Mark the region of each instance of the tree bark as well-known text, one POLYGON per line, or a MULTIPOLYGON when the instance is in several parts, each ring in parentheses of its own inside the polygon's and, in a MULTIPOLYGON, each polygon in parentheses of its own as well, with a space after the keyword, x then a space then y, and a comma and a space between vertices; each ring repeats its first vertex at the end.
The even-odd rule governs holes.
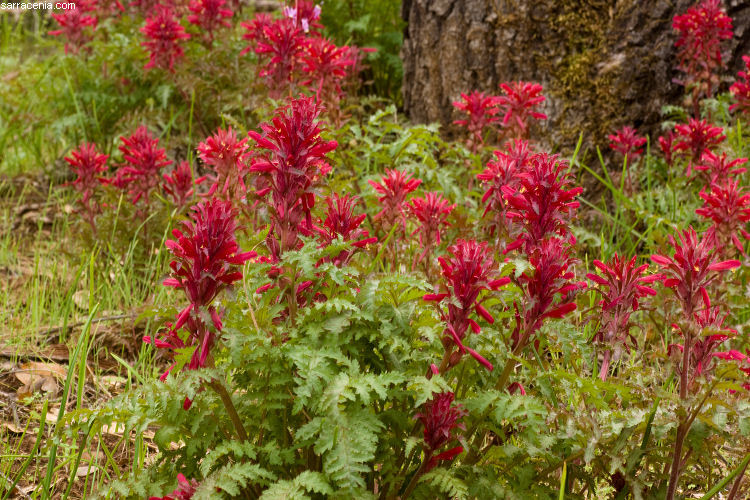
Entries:
MULTIPOLYGON (((449 136, 457 131, 451 124, 459 115, 451 104, 463 92, 478 90, 499 94, 498 84, 503 81, 518 80, 536 81, 544 86, 547 99, 543 110, 549 117, 534 135, 544 147, 568 150, 575 146, 580 132, 584 133, 584 146, 607 145, 606 135, 624 125, 636 126, 641 133, 658 134, 662 105, 680 104, 684 89, 672 81, 678 77, 674 34, 670 25, 674 15, 684 13, 695 0, 616 0, 402 0, 402 14, 407 23, 402 52, 404 68, 403 98, 406 113, 414 122, 441 122, 449 136)), ((726 44, 728 65, 722 87, 725 91, 742 65, 741 55, 750 52, 750 0, 724 0, 724 6, 734 21, 735 38, 726 44)))

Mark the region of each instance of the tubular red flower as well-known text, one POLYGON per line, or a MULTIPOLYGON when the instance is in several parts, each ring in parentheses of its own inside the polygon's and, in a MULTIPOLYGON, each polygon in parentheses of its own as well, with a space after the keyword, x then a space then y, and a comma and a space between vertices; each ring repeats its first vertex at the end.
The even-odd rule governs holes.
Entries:
POLYGON ((191 0, 188 7, 192 14, 188 16, 187 21, 198 26, 207 33, 210 40, 213 40, 215 31, 221 27, 231 27, 231 23, 225 19, 233 17, 233 11, 226 5, 226 0, 191 0))
POLYGON ((454 395, 452 392, 442 392, 434 395, 431 401, 424 404, 424 410, 414 416, 422 423, 424 430, 423 432, 425 444, 430 453, 439 449, 452 440, 456 438, 454 434, 456 429, 466 430, 463 424, 458 421, 467 414, 461 405, 453 405, 454 395))
POLYGON ((646 144, 647 140, 645 137, 639 136, 634 128, 626 126, 607 137, 611 142, 609 146, 613 150, 627 157, 631 162, 634 161, 643 154, 643 150, 642 146, 646 144))
POLYGON ((182 161, 172 170, 171 175, 163 174, 164 185, 162 186, 164 191, 171 199, 174 204, 179 207, 183 207, 188 204, 194 193, 194 186, 200 184, 206 177, 200 177, 193 182, 193 174, 190 165, 187 161, 182 161))
POLYGON ((674 152, 682 152, 689 157, 687 176, 690 177, 693 164, 699 162, 704 153, 711 150, 720 144, 726 139, 722 128, 710 124, 705 120, 699 121, 690 117, 688 124, 679 124, 674 127, 677 134, 677 142, 674 147, 674 152))
POLYGON ((127 189, 130 196, 130 200, 134 205, 141 199, 148 205, 151 192, 158 188, 161 180, 160 170, 165 167, 171 165, 173 161, 167 160, 165 150, 158 148, 158 139, 152 137, 145 126, 141 125, 130 137, 121 137, 122 144, 118 147, 126 162, 117 172, 116 183, 121 189, 127 189))
POLYGON ((380 212, 373 219, 378 220, 383 219, 387 231, 400 220, 405 229, 405 218, 406 196, 410 193, 416 190, 422 181, 419 179, 412 179, 411 175, 399 170, 390 170, 386 169, 386 175, 382 177, 380 184, 370 180, 369 183, 376 191, 382 195, 378 198, 382 208, 380 212))
POLYGON ((461 100, 452 103, 454 107, 468 115, 466 119, 456 120, 452 123, 465 127, 469 133, 470 137, 468 145, 470 150, 475 153, 479 151, 484 144, 484 139, 483 135, 485 128, 495 123, 499 122, 499 98, 496 96, 490 96, 478 91, 474 91, 469 94, 461 93, 461 100))
POLYGON ((537 83, 520 81, 500 83, 500 87, 505 94, 497 99, 500 111, 503 116, 502 125, 512 131, 514 137, 525 137, 530 123, 530 119, 541 120, 547 119, 546 115, 538 110, 546 98, 541 94, 543 87, 537 83))
POLYGON ((76 2, 75 8, 66 10, 60 13, 52 13, 51 16, 59 25, 61 29, 49 31, 48 35, 57 36, 63 36, 65 39, 65 53, 78 53, 93 37, 93 33, 96 29, 98 23, 98 19, 94 13, 97 9, 96 1, 80 0, 76 2))
POLYGON ((622 353, 622 348, 629 350, 631 346, 637 346, 635 338, 629 333, 631 328, 630 315, 639 308, 639 299, 657 293, 654 289, 647 285, 662 278, 657 275, 645 275, 648 267, 648 263, 635 267, 636 257, 630 259, 622 258, 615 254, 613 258, 605 264, 597 259, 593 261, 594 266, 598 269, 600 274, 589 273, 586 277, 596 284, 595 289, 603 299, 598 303, 601 309, 598 313, 601 327, 592 340, 604 346, 604 361, 599 375, 602 380, 606 379, 610 363, 618 361, 622 353))
POLYGON ((139 30, 145 35, 146 39, 142 44, 150 53, 148 62, 145 66, 145 70, 156 67, 173 72, 175 62, 183 56, 184 51, 180 44, 181 40, 191 38, 178 21, 174 12, 171 7, 160 4, 155 7, 151 16, 146 19, 146 25, 139 30))
POLYGON ((506 216, 521 226, 524 230, 514 244, 509 245, 509 250, 524 243, 527 253, 542 240, 550 236, 566 237, 574 241, 573 236, 569 234, 568 221, 574 214, 580 203, 574 199, 583 191, 581 187, 570 187, 572 178, 567 172, 567 163, 558 160, 558 156, 543 153, 532 156, 528 169, 517 175, 521 185, 517 188, 507 185, 502 188, 509 209, 506 216))
POLYGON ((722 184, 712 184, 709 191, 701 190, 700 195, 704 202, 704 206, 696 210, 696 214, 712 221, 713 223, 706 236, 714 239, 713 245, 725 253, 731 242, 744 256, 745 250, 737 234, 746 239, 750 239, 750 234, 745 229, 746 224, 750 219, 750 194, 744 188, 740 187, 738 181, 727 180, 722 184))
POLYGON ((412 234, 419 234, 419 240, 420 244, 423 249, 422 258, 426 255, 430 248, 441 243, 441 228, 450 226, 447 220, 448 217, 456 205, 452 204, 438 193, 434 192, 427 192, 424 197, 416 197, 411 199, 408 207, 411 214, 416 218, 420 225, 412 234))
MULTIPOLYGON (((315 225, 314 229, 321 237, 323 246, 330 245, 333 240, 340 236, 345 241, 352 242, 355 248, 360 248, 372 243, 377 242, 377 238, 369 237, 368 231, 359 227, 365 218, 365 214, 354 215, 354 210, 358 202, 357 198, 346 195, 342 197, 335 193, 334 196, 325 198, 327 209, 325 221, 320 225, 315 225)), ((345 250, 331 260, 335 265, 340 266, 345 265, 354 254, 354 250, 345 250)))
POLYGON ((269 88, 276 94, 287 88, 294 79, 295 71, 298 67, 305 47, 305 35, 301 28, 292 20, 283 18, 262 26, 262 36, 257 37, 254 51, 261 57, 264 62, 260 70, 260 76, 265 79, 269 88))
POLYGON ((747 169, 740 166, 747 162, 748 158, 739 158, 734 160, 728 161, 726 152, 718 155, 710 151, 705 151, 702 156, 700 164, 694 166, 695 170, 705 172, 708 183, 722 183, 747 171, 747 169))
POLYGON ((262 134, 252 131, 247 134, 257 143, 258 153, 249 170, 255 172, 266 180, 270 189, 263 197, 269 209, 272 229, 268 238, 276 238, 276 244, 267 241, 271 253, 276 256, 281 252, 297 248, 299 243, 298 234, 306 228, 312 228, 311 210, 315 202, 314 189, 320 177, 331 170, 324 156, 337 147, 336 141, 325 141, 320 136, 321 130, 318 118, 321 111, 313 99, 303 96, 291 100, 287 106, 277 110, 271 123, 261 123, 262 134))
POLYGON ((198 145, 199 156, 205 164, 212 167, 214 172, 210 178, 212 184, 207 195, 211 196, 215 194, 223 199, 238 202, 245 197, 246 189, 244 177, 249 168, 246 162, 249 155, 248 150, 247 138, 239 140, 234 130, 230 126, 228 130, 220 129, 214 134, 198 145))

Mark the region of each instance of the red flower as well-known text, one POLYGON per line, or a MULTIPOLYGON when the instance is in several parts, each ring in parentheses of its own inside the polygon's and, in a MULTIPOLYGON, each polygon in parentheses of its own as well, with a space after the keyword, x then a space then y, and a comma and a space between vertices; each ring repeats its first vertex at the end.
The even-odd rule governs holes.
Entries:
POLYGON ((666 135, 658 138, 659 146, 664 156, 666 164, 671 167, 673 163, 674 159, 673 160, 675 133, 669 130, 666 135))
POLYGON ((716 70, 723 67, 721 48, 721 40, 730 40, 733 36, 732 19, 721 9, 721 0, 704 0, 699 5, 689 8, 685 14, 673 17, 673 29, 678 33, 678 39, 675 44, 678 49, 678 69, 687 74, 686 87, 692 84, 699 84, 704 87, 704 95, 711 96, 713 87, 718 83, 718 78, 715 74, 716 70))
POLYGON ((199 156, 203 162, 213 168, 214 173, 211 177, 212 183, 207 196, 213 196, 218 190, 219 194, 223 199, 239 201, 245 196, 246 188, 244 182, 244 176, 248 168, 246 161, 249 154, 248 150, 247 137, 239 141, 235 131, 231 127, 227 130, 221 129, 198 145, 199 156))
POLYGON ((163 188, 166 194, 171 198, 173 203, 179 207, 183 207, 188 204, 194 193, 194 185, 200 184, 206 177, 201 177, 193 181, 193 174, 190 165, 187 161, 181 161, 171 173, 171 175, 163 174, 164 183, 163 188))
POLYGON ((716 183, 712 184, 709 191, 701 190, 700 195, 704 202, 703 207, 696 210, 696 214, 711 220, 713 224, 706 234, 708 238, 713 238, 715 247, 725 251, 731 242, 745 256, 744 248, 737 235, 741 234, 745 239, 750 239, 750 234, 745 229, 745 225, 750 219, 750 194, 735 181, 727 180, 721 185, 716 183))
POLYGON ((730 106, 730 112, 738 109, 744 114, 750 111, 750 56, 744 55, 742 57, 745 64, 745 70, 737 72, 738 80, 730 86, 730 91, 734 97, 735 103, 730 106))
POLYGON ((576 306, 572 293, 587 286, 585 282, 573 282, 574 274, 569 268, 576 262, 569 254, 571 247, 566 241, 555 237, 542 240, 532 249, 528 256, 531 267, 517 279, 524 293, 524 311, 522 319, 516 303, 516 326, 511 338, 514 352, 519 352, 540 328, 546 318, 561 318, 575 310, 576 306))
POLYGON ((498 113, 499 98, 495 96, 488 96, 478 91, 474 91, 469 94, 461 93, 461 100, 453 102, 454 107, 464 112, 468 115, 467 119, 457 120, 452 123, 466 127, 470 135, 469 147, 475 154, 484 144, 483 132, 485 128, 490 125, 499 121, 498 113))
POLYGON ((288 87, 293 80, 295 68, 299 66, 305 45, 305 37, 303 31, 290 19, 280 19, 262 27, 263 36, 257 38, 255 53, 262 57, 265 62, 260 71, 260 77, 265 78, 270 89, 276 93, 288 87))
POLYGON ((575 199, 582 191, 581 187, 570 188, 571 177, 567 170, 568 164, 558 160, 558 156, 543 153, 532 156, 528 169, 517 175, 521 187, 504 186, 502 190, 508 205, 507 217, 523 227, 524 231, 518 239, 507 247, 506 252, 525 244, 526 252, 530 252, 531 248, 547 237, 556 235, 573 238, 568 232, 568 221, 580 204, 575 199))
POLYGON ((233 16, 232 10, 225 7, 227 0, 191 0, 188 8, 193 13, 187 17, 187 21, 198 26, 203 30, 208 33, 209 39, 213 41, 214 31, 223 26, 228 28, 231 27, 231 23, 225 19, 233 16))
POLYGON ((177 474, 178 486, 172 493, 163 497, 150 497, 149 500, 190 500, 193 496, 200 485, 198 481, 194 479, 188 481, 182 473, 177 474))
POLYGON ((634 161, 643 154, 643 150, 642 146, 646 144, 647 140, 645 137, 639 136, 634 128, 626 126, 607 137, 611 141, 610 148, 628 158, 628 160, 634 161))
POLYGON ((313 99, 305 97, 290 100, 289 105, 277 110, 271 123, 260 124, 264 135, 252 131, 247 134, 257 143, 259 151, 249 170, 265 177, 269 185, 256 195, 266 199, 271 220, 271 231, 266 241, 273 256, 277 257, 282 252, 298 247, 298 233, 305 227, 312 228, 311 210, 315 202, 314 188, 320 177, 331 170, 324 156, 337 147, 336 141, 325 141, 320 136, 321 131, 318 119, 320 110, 313 99))
POLYGON ((706 151, 710 151, 726 139, 722 128, 710 124, 705 120, 699 121, 690 117, 688 124, 680 124, 675 127, 678 142, 674 145, 674 151, 682 151, 690 156, 687 172, 687 176, 690 177, 693 164, 698 162, 706 151))
POLYGON ((675 295, 681 304, 685 317, 690 320, 698 309, 699 304, 703 297, 707 297, 706 287, 716 279, 715 271, 719 272, 733 269, 740 266, 740 262, 736 260, 719 261, 714 258, 713 251, 713 238, 705 238, 699 240, 695 231, 692 227, 678 234, 679 241, 670 235, 669 241, 674 250, 673 258, 658 254, 652 255, 651 260, 661 267, 665 275, 664 285, 672 289, 675 295))
POLYGON ((419 197, 411 198, 409 208, 412 215, 416 218, 420 225, 413 234, 419 233, 419 240, 420 244, 424 250, 422 256, 426 254, 430 248, 441 243, 441 227, 450 225, 446 220, 456 205, 443 198, 439 193, 433 192, 428 192, 423 198, 419 197))
POLYGON ((593 261, 594 266, 600 271, 601 275, 590 273, 586 276, 597 285, 595 288, 603 298, 599 303, 601 310, 599 318, 601 327, 592 340, 605 345, 604 359, 599 376, 602 380, 606 380, 610 363, 618 361, 622 353, 622 346, 629 350, 628 339, 632 345, 636 345, 635 339, 630 333, 630 329, 633 325, 629 321, 631 314, 639 308, 639 299, 657 293, 654 289, 646 285, 662 279, 657 275, 643 275, 648 269, 648 263, 635 268, 636 256, 629 259, 622 258, 615 254, 613 258, 606 264, 598 260, 593 261))
POLYGON ((725 360, 734 361, 738 363, 740 370, 744 372, 748 377, 748 381, 743 384, 743 388, 748 391, 750 391, 750 350, 746 351, 747 355, 735 350, 731 350, 726 352, 717 352, 713 354, 714 357, 725 360))
POLYGON ((306 41, 304 51, 301 57, 302 71, 308 75, 309 79, 303 82, 303 85, 310 86, 315 92, 318 97, 327 103, 327 108, 331 111, 338 111, 338 102, 343 95, 342 84, 357 63, 357 54, 348 46, 339 47, 327 39, 320 37, 314 37, 306 41))
POLYGON ((456 429, 466 430, 463 424, 458 420, 467 414, 461 405, 453 405, 454 397, 454 393, 450 392, 442 392, 434 395, 431 401, 424 404, 424 408, 423 412, 417 413, 415 417, 421 422, 424 428, 423 432, 425 444, 430 453, 439 449, 452 440, 456 438, 454 434, 456 429))
POLYGON ((489 370, 493 369, 492 364, 474 350, 465 346, 463 342, 469 328, 475 333, 480 333, 480 326, 471 316, 476 313, 490 323, 494 323, 494 317, 480 304, 485 300, 478 297, 483 290, 495 290, 511 281, 506 277, 493 280, 493 274, 496 267, 492 257, 488 255, 487 242, 479 243, 473 240, 459 240, 447 250, 453 256, 447 259, 439 256, 438 261, 442 269, 445 292, 425 295, 424 300, 439 303, 448 298, 446 310, 439 308, 440 315, 446 326, 442 341, 447 353, 453 351, 453 345, 458 346, 458 355, 444 358, 448 366, 441 366, 441 372, 457 364, 463 354, 467 352, 489 370))
POLYGON ((315 5, 311 0, 293 0, 294 7, 287 6, 282 9, 282 14, 287 18, 291 20, 297 25, 301 27, 305 33, 309 33, 311 25, 317 31, 322 30, 323 25, 317 22, 320 18, 322 9, 319 5, 315 5))
MULTIPOLYGON (((315 231, 321 236, 324 246, 330 245, 337 237, 341 237, 343 241, 350 241, 355 248, 361 248, 369 244, 377 242, 377 238, 369 237, 369 232, 359 227, 367 215, 363 214, 354 215, 354 209, 357 205, 358 199, 345 195, 341 197, 335 193, 333 197, 326 197, 327 212, 325 220, 321 226, 314 226, 315 231)), ((338 266, 345 265, 355 251, 345 250, 332 260, 338 266)))
POLYGON ((145 126, 141 125, 131 137, 121 137, 122 144, 118 147, 127 163, 117 171, 117 184, 124 189, 128 189, 133 205, 142 199, 148 205, 151 192, 159 187, 161 179, 159 170, 173 163, 166 158, 165 150, 158 148, 158 139, 152 137, 145 126))
POLYGON ((705 151, 701 158, 701 163, 695 166, 695 170, 705 172, 709 183, 718 183, 726 181, 747 171, 747 169, 740 166, 747 162, 747 158, 740 158, 730 161, 727 160, 727 154, 725 153, 718 155, 710 151, 705 151))
POLYGON ((180 40, 191 38, 178 21, 172 8, 161 4, 156 6, 152 15, 146 19, 146 25, 139 30, 145 35, 146 39, 142 44, 150 53, 149 60, 144 68, 148 69, 156 67, 173 71, 175 62, 183 56, 184 51, 180 44, 180 40))
POLYGON ((71 52, 75 54, 89 42, 93 37, 93 32, 96 28, 98 23, 97 17, 91 13, 95 12, 97 8, 96 1, 79 0, 72 9, 65 10, 60 13, 52 13, 51 15, 59 25, 61 29, 49 31, 49 35, 56 36, 62 35, 66 38, 65 47, 65 53, 71 52))
POLYGON ((95 144, 91 143, 82 143, 78 149, 71 152, 70 156, 64 159, 78 177, 70 184, 81 194, 80 202, 83 209, 82 215, 91 226, 94 231, 96 230, 95 226, 94 219, 99 210, 99 207, 93 198, 94 192, 98 185, 105 180, 98 175, 107 171, 106 163, 109 157, 108 156, 97 152, 95 144))
POLYGON ((526 136, 530 118, 541 120, 547 119, 546 115, 537 110, 546 99, 541 93, 543 88, 540 84, 529 82, 517 81, 501 83, 500 87, 505 95, 499 97, 497 101, 500 111, 503 116, 502 125, 512 131, 517 138, 526 136))
POLYGON ((497 160, 488 162, 487 166, 483 172, 476 176, 486 188, 482 201, 486 206, 483 216, 492 215, 490 230, 492 234, 497 233, 499 238, 511 237, 511 229, 508 225, 507 211, 509 207, 504 190, 508 188, 508 192, 515 193, 520 186, 520 174, 524 173, 529 167, 531 155, 529 149, 528 142, 518 139, 507 144, 507 152, 494 151, 497 160))
POLYGON ((386 175, 381 178, 382 185, 371 180, 367 182, 381 195, 378 199, 383 209, 373 218, 377 220, 383 219, 388 230, 400 219, 405 228, 404 209, 407 195, 417 189, 422 181, 419 179, 412 179, 411 175, 399 170, 390 170, 386 169, 386 175))

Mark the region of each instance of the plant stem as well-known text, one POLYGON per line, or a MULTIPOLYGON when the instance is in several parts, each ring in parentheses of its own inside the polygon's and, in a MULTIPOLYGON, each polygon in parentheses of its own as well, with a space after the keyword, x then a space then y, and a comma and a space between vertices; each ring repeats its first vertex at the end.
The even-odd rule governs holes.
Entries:
MULTIPOLYGON (((679 480, 680 472, 682 450, 684 441, 692 421, 688 419, 679 422, 677 430, 668 488, 666 498, 668 500, 673 500, 679 480)), ((680 381, 680 399, 683 403, 686 400, 688 392, 688 374, 690 355, 692 348, 691 342, 693 338, 692 331, 686 332, 681 366, 680 381)))
POLYGON ((426 454, 424 459, 420 465, 418 469, 412 477, 406 489, 401 497, 401 500, 406 500, 410 495, 413 491, 417 484, 419 479, 430 460, 432 456, 432 451, 426 452, 426 454))
POLYGON ((211 388, 218 394, 227 411, 241 441, 248 441, 248 436, 230 396, 223 384, 216 380, 213 380, 210 384, 211 388))

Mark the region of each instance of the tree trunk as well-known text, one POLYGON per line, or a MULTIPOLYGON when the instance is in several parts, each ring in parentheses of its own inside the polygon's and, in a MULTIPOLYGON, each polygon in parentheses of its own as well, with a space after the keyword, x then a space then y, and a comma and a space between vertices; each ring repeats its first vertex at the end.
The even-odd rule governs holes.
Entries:
MULTIPOLYGON (((540 82, 547 97, 544 112, 549 116, 535 135, 545 147, 559 147, 567 151, 576 145, 579 133, 584 132, 584 146, 607 144, 606 135, 624 125, 636 126, 641 133, 659 134, 660 108, 666 104, 680 104, 684 89, 672 81, 678 77, 674 35, 671 26, 673 15, 684 13, 694 0, 618 0, 403 0, 402 14, 407 23, 402 52, 404 67, 403 95, 405 111, 410 118, 419 122, 441 122, 450 136, 456 130, 451 124, 459 115, 451 104, 463 92, 478 90, 498 94, 501 81, 522 80, 540 82)), ((725 8, 734 21, 735 38, 726 45, 729 65, 721 89, 725 91, 742 65, 741 56, 750 50, 750 0, 724 0, 725 8)))

